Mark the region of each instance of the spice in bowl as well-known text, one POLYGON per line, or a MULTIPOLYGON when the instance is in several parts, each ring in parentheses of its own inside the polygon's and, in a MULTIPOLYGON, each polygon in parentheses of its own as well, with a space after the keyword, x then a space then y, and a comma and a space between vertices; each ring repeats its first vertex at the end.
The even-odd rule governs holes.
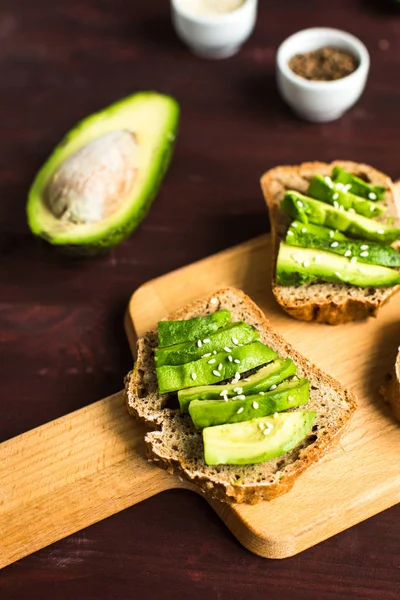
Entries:
POLYGON ((319 49, 302 54, 297 54, 290 59, 288 64, 291 70, 297 75, 305 79, 316 81, 331 81, 343 78, 354 72, 358 66, 358 62, 352 54, 346 51, 327 46, 319 49))

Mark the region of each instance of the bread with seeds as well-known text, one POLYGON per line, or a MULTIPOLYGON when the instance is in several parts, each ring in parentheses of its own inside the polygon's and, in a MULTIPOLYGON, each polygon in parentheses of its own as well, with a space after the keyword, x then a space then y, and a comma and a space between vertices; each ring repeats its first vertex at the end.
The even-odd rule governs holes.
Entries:
POLYGON ((151 430, 144 437, 149 456, 169 471, 178 473, 214 499, 230 503, 256 503, 262 500, 269 500, 290 491, 296 480, 304 471, 323 456, 339 439, 345 430, 356 407, 356 401, 354 395, 331 377, 321 371, 289 345, 280 335, 275 332, 259 307, 241 291, 231 288, 225 288, 207 297, 192 303, 171 316, 170 320, 181 320, 207 315, 221 309, 227 309, 231 311, 233 321, 243 320, 257 329, 261 341, 274 349, 282 357, 290 357, 298 367, 297 376, 309 378, 310 384, 310 398, 308 403, 301 408, 318 411, 312 432, 296 448, 280 457, 262 463, 247 465, 228 465, 206 466, 203 456, 203 444, 201 432, 196 430, 189 416, 174 408, 174 394, 159 394, 154 359, 154 351, 158 343, 157 330, 148 331, 137 343, 137 358, 133 371, 126 377, 126 399, 129 412, 149 426, 151 430))
MULTIPOLYGON (((280 205, 286 191, 291 190, 306 194, 310 181, 314 175, 330 176, 333 167, 337 165, 372 184, 386 187, 387 191, 383 204, 386 208, 385 214, 376 220, 384 222, 389 218, 393 220, 393 224, 400 227, 400 199, 396 199, 393 183, 388 176, 367 165, 348 161, 336 161, 332 163, 314 162, 305 163, 295 166, 279 166, 268 171, 261 177, 261 186, 269 210, 273 251, 272 268, 272 290, 277 301, 286 312, 293 317, 301 320, 332 324, 333 325, 375 316, 379 308, 388 301, 391 296, 400 291, 399 285, 387 288, 361 288, 347 284, 333 283, 311 283, 299 286, 284 286, 277 283, 275 276, 275 266, 280 242, 285 239, 286 232, 292 219, 280 209, 280 205)), ((398 243, 396 249, 400 251, 400 243, 398 243)))

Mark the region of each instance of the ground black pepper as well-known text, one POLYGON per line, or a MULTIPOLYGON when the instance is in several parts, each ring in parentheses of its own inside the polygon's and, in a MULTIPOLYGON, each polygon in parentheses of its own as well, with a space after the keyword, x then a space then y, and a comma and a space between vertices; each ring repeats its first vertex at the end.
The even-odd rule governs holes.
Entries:
POLYGON ((332 81, 345 77, 355 71, 358 66, 358 62, 354 56, 348 52, 327 46, 314 51, 296 55, 291 58, 288 64, 292 71, 301 77, 310 80, 332 81))

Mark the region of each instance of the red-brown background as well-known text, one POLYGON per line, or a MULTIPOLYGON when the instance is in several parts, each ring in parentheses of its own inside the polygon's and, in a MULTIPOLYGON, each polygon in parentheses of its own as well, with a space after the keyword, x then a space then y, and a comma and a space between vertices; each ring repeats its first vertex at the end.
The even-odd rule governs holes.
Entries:
MULTIPOLYGON (((195 58, 177 41, 170 24, 168 2, 161 0, 79 0, 2 0, 0 7, 0 135, 2 151, 0 166, 1 296, 1 401, 0 442, 119 390, 132 361, 121 323, 130 292, 148 279, 264 232, 269 224, 258 182, 261 172, 274 165, 316 159, 346 158, 368 162, 396 177, 400 177, 400 18, 384 8, 385 2, 262 0, 256 31, 237 57, 216 63, 195 58), (59 139, 77 120, 117 99, 139 89, 155 89, 176 96, 182 107, 181 131, 171 168, 148 218, 130 240, 113 251, 107 258, 74 262, 61 257, 29 236, 24 214, 27 191, 32 178, 59 139), (314 125, 297 120, 279 99, 274 82, 274 55, 279 42, 300 28, 319 25, 343 28, 359 36, 368 46, 372 61, 369 83, 361 101, 337 123, 314 125)), ((270 561, 254 556, 240 546, 202 498, 180 491, 162 494, 41 551, 0 572, 0 597, 4 600, 44 599, 175 598, 316 600, 349 598, 397 600, 400 596, 400 509, 399 505, 289 560, 270 561)))

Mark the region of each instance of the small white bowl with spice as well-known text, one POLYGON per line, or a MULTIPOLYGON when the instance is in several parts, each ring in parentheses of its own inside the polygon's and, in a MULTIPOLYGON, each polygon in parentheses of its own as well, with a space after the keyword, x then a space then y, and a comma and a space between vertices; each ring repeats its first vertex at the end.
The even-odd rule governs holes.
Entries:
POLYGON ((285 40, 278 49, 276 60, 276 72, 278 88, 283 98, 297 115, 306 120, 314 122, 326 122, 338 119, 352 106, 356 103, 364 90, 369 70, 370 61, 367 49, 359 39, 347 32, 330 28, 310 28, 296 33, 285 40))
POLYGON ((251 34, 254 28, 257 12, 257 0, 170 0, 172 21, 178 37, 191 49, 193 53, 203 58, 214 59, 228 58, 236 53, 251 34))

